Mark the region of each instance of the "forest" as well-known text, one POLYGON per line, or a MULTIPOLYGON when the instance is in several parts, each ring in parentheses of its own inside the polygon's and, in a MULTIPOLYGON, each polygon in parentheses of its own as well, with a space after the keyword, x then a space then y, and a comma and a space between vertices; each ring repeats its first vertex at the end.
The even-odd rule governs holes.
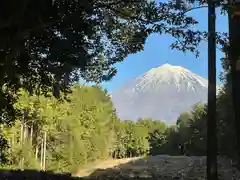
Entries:
MULTIPOLYGON (((8 147, 6 147, 4 152, 7 159, 6 163, 0 165, 5 168, 16 169, 27 169, 50 170, 56 172, 74 172, 78 169, 95 161, 111 158, 119 158, 166 154, 172 155, 205 156, 207 136, 206 132, 207 104, 196 104, 191 111, 180 114, 175 126, 168 126, 160 120, 154 120, 149 118, 136 120, 120 120, 117 115, 107 91, 97 85, 90 86, 78 84, 74 84, 71 89, 71 93, 57 100, 50 92, 48 96, 38 95, 32 95, 22 89, 17 93, 18 100, 13 107, 18 111, 14 124, 1 126, 4 136, 8 143, 8 147)), ((228 72, 221 79, 225 85, 218 95, 218 99, 217 103, 219 151, 220 155, 234 158, 236 154, 234 151, 236 145, 234 141, 235 137, 232 119, 230 93, 228 89, 230 81, 228 79, 228 72)))
MULTIPOLYGON (((123 61, 130 55, 143 50, 147 37, 151 34, 168 35, 174 38, 169 48, 178 50, 185 53, 190 52, 199 57, 199 44, 208 40, 208 32, 197 30, 196 25, 200 23, 186 12, 206 7, 207 1, 197 0, 179 1, 178 6, 173 0, 161 2, 141 0, 111 0, 107 1, 99 0, 91 0, 71 1, 59 0, 49 1, 21 0, 17 1, 7 0, 1 2, 0 11, 0 87, 0 160, 1 168, 12 169, 33 169, 50 170, 56 172, 75 172, 79 168, 98 160, 110 158, 118 158, 161 154, 180 155, 206 155, 207 131, 206 133, 207 107, 215 107, 205 104, 196 104, 191 111, 180 114, 174 126, 168 126, 160 119, 150 119, 128 120, 119 119, 107 91, 99 86, 102 82, 107 81, 117 74, 115 64, 123 61), (93 82, 99 85, 89 86, 77 83, 82 79, 87 82, 93 82)), ((237 110, 240 98, 237 90, 232 93, 232 89, 240 90, 239 82, 240 74, 235 72, 236 64, 232 63, 232 55, 239 54, 232 52, 231 40, 239 40, 228 36, 226 32, 216 32, 214 39, 219 50, 225 54, 222 63, 224 71, 221 76, 223 87, 217 98, 217 122, 218 154, 240 161, 240 147, 239 114, 237 110)), ((225 1, 219 1, 215 6, 221 9, 222 14, 231 17, 231 6, 226 6, 225 1)), ((209 111, 214 115, 216 111, 209 111)), ((215 104, 215 98, 211 103, 215 104)), ((213 132, 211 138, 215 133, 215 129, 213 132)))

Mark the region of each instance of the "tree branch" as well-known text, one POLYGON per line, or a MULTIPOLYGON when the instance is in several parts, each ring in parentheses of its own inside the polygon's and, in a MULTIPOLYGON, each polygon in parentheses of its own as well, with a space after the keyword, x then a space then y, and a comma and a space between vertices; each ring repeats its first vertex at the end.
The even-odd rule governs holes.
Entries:
POLYGON ((200 6, 191 8, 181 13, 181 14, 185 14, 191 11, 198 9, 207 8, 209 6, 205 5, 207 6, 200 6))

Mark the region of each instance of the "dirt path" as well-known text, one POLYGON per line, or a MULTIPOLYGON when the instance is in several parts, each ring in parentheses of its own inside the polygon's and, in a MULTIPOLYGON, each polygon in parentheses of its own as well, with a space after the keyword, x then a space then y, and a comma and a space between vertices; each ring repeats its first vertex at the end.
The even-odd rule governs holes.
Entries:
POLYGON ((84 168, 78 171, 74 176, 83 177, 89 176, 90 175, 96 171, 99 170, 103 170, 116 167, 122 165, 122 164, 126 164, 130 162, 131 161, 135 161, 139 159, 141 159, 141 157, 135 157, 137 158, 132 158, 116 159, 111 159, 104 161, 100 163, 96 163, 91 166, 91 168, 84 168))
MULTIPOLYGON (((85 171, 85 175, 81 170, 77 176, 89 176, 100 177, 104 179, 104 177, 141 177, 145 178, 150 177, 154 177, 154 179, 165 180, 202 180, 206 179, 206 172, 205 174, 206 166, 206 157, 196 157, 178 156, 174 156, 160 155, 158 156, 151 156, 147 158, 138 158, 130 159, 114 160, 108 161, 101 163, 94 167, 85 171)), ((218 166, 219 170, 219 180, 240 180, 240 173, 236 169, 232 167, 230 161, 222 158, 219 158, 218 166)))

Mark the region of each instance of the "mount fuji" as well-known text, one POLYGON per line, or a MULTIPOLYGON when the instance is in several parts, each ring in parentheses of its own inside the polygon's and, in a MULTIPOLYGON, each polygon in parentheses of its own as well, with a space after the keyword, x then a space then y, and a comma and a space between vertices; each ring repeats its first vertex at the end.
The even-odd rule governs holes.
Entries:
POLYGON ((206 103, 207 101, 208 81, 196 74, 180 66, 174 66, 169 64, 165 64, 157 68, 154 68, 142 75, 128 82, 118 89, 115 89, 111 94, 112 100, 117 112, 118 116, 123 120, 135 120, 141 118, 151 118, 155 120, 160 120, 164 122, 169 125, 174 124, 179 116, 182 112, 190 111, 195 104, 200 103, 206 103))

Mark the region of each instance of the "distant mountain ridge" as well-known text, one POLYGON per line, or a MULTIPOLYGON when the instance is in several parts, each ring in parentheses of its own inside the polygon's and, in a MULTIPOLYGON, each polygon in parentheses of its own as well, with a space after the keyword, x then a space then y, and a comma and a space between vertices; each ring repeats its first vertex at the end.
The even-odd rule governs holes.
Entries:
POLYGON ((187 69, 180 66, 174 66, 169 64, 165 64, 157 68, 154 68, 142 75, 133 80, 128 82, 118 89, 115 89, 111 94, 112 100, 120 119, 125 120, 135 120, 139 118, 152 118, 156 120, 160 120, 164 121, 168 124, 174 124, 181 112, 190 111, 194 105, 198 103, 203 103, 207 102, 207 96, 208 82, 207 80, 192 72, 187 69))

